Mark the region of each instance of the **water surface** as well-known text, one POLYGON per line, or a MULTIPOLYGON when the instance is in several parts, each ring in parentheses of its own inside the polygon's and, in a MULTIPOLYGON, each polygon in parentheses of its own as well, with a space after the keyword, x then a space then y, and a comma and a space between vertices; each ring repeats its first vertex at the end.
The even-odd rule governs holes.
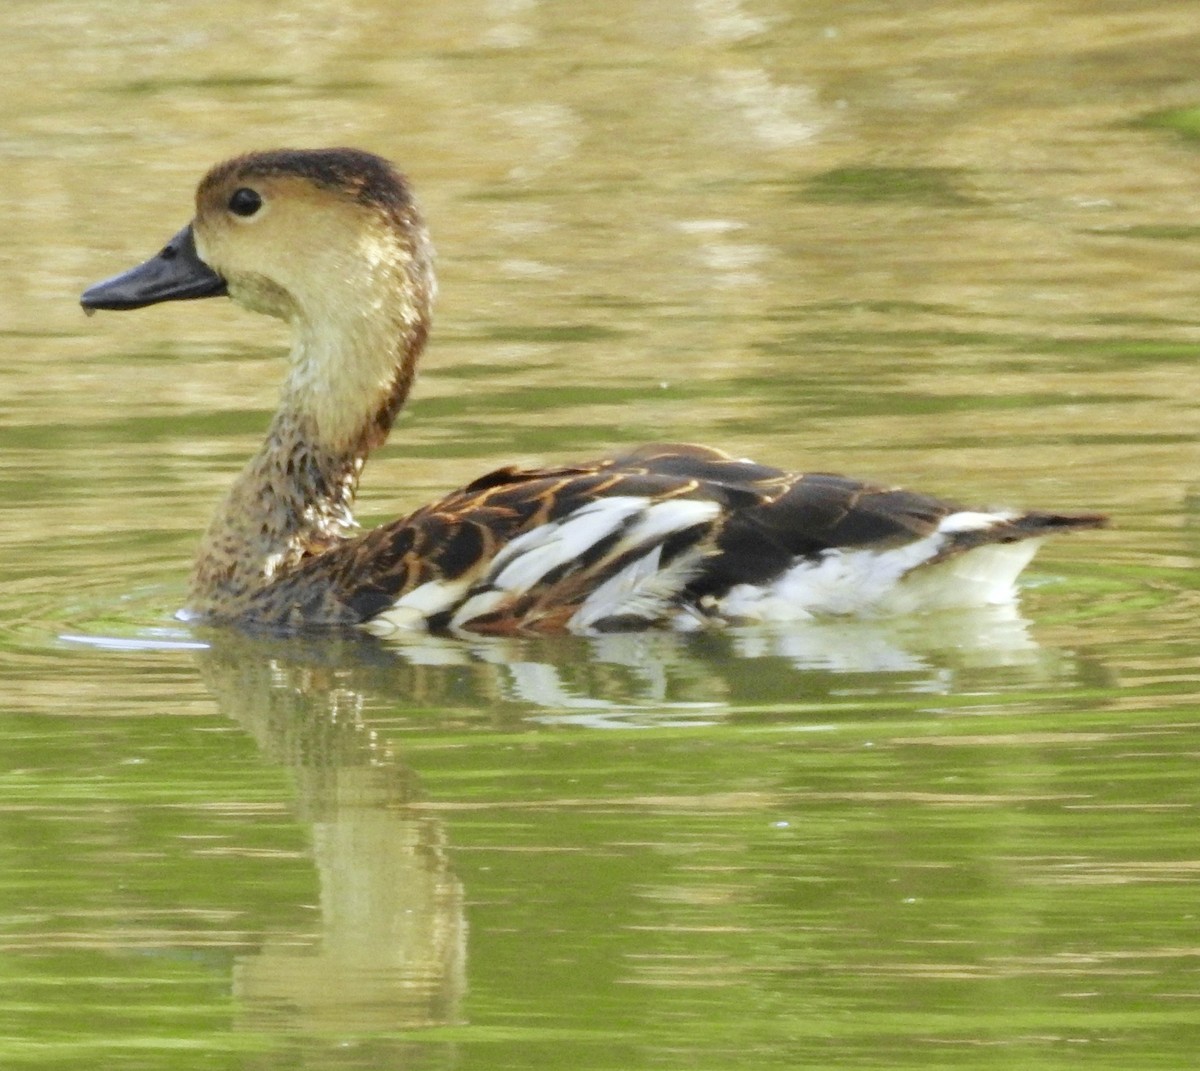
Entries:
POLYGON ((0 276, 0 663, 6 699, 0 708, 0 1063, 9 1068, 791 1068, 1192 1067, 1197 1049, 1200 892, 1197 803, 1194 358, 1199 350, 1196 21, 1185 4, 743 2, 551 4, 528 0, 185 5, 63 1, 0 10, 0 276), (438 323, 412 406, 364 479, 363 520, 382 521, 500 463, 584 457, 657 437, 705 441, 764 461, 903 482, 969 502, 1112 512, 1116 527, 1045 546, 1013 610, 674 635, 488 640, 275 640, 184 629, 175 619, 192 550, 216 498, 263 431, 280 372, 281 327, 214 301, 83 320, 75 301, 83 286, 149 255, 188 218, 193 184, 211 162, 251 147, 359 144, 400 161, 420 192, 441 257, 438 323))

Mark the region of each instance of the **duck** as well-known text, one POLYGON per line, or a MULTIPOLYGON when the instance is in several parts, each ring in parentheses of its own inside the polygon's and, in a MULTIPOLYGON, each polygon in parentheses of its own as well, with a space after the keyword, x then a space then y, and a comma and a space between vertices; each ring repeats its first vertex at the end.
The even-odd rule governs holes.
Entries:
POLYGON ((390 161, 363 149, 330 148, 258 150, 217 164, 198 182, 193 218, 149 260, 90 287, 80 297, 84 311, 137 309, 163 302, 227 296, 241 307, 287 321, 293 337, 280 399, 261 446, 234 480, 201 539, 182 616, 188 622, 287 632, 355 627, 457 634, 592 633, 846 615, 881 615, 1012 601, 1016 580, 1044 536, 1105 526, 1102 514, 967 508, 931 495, 831 473, 785 470, 691 443, 659 443, 576 464, 498 468, 403 518, 363 531, 352 511, 368 454, 384 442, 410 391, 429 333, 436 288, 431 239, 408 180, 390 161))

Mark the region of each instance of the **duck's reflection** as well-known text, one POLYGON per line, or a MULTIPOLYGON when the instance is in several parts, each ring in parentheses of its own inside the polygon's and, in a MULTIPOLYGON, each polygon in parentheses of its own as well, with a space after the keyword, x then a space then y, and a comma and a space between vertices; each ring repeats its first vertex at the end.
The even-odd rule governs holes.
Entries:
POLYGON ((661 726, 717 721, 766 702, 801 697, 819 699, 853 690, 923 692, 998 686, 1009 680, 1044 680, 1070 671, 1060 652, 1040 648, 1014 604, 961 611, 880 620, 839 619, 727 628, 688 633, 657 631, 580 637, 564 636, 456 640, 425 635, 393 636, 386 641, 396 664, 390 683, 445 706, 484 707, 493 718, 514 717, 524 722, 661 726))
POLYGON ((321 941, 316 951, 282 940, 238 961, 236 988, 242 1020, 249 1026, 311 1030, 393 1030, 458 1021, 465 991, 466 933, 463 890, 451 867, 443 824, 421 803, 418 780, 371 727, 411 718, 483 722, 491 731, 535 722, 594 727, 699 724, 776 709, 792 721, 813 703, 832 711, 838 695, 933 693, 986 686, 1014 671, 1022 683, 1070 672, 1058 654, 1039 649, 1013 606, 897 622, 844 621, 683 634, 653 633, 582 637, 448 639, 424 636, 384 640, 357 633, 300 638, 256 637, 222 630, 199 634, 207 646, 199 655, 205 681, 223 710, 257 741, 263 755, 293 772, 299 816, 309 825, 320 882, 321 941))
POLYGON ((279 1028, 289 1023, 303 1031, 403 1029, 457 1021, 465 988, 466 930, 462 890, 447 857, 443 825, 414 807, 420 793, 415 777, 381 748, 378 738, 363 724, 361 676, 376 670, 369 647, 345 641, 311 643, 254 639, 232 634, 213 634, 201 659, 205 681, 224 711, 257 740, 264 754, 294 772, 300 816, 311 826, 313 851, 319 874, 321 937, 318 949, 296 948, 285 941, 238 960, 234 988, 244 1026, 279 1028))

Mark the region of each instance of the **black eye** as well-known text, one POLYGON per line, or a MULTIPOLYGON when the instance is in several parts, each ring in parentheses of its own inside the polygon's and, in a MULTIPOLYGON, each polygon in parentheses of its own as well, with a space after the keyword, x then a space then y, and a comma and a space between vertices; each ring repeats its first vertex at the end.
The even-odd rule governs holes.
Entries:
POLYGON ((252 189, 243 187, 236 190, 231 196, 229 202, 229 209, 238 216, 249 217, 253 215, 258 211, 262 204, 261 196, 252 189))

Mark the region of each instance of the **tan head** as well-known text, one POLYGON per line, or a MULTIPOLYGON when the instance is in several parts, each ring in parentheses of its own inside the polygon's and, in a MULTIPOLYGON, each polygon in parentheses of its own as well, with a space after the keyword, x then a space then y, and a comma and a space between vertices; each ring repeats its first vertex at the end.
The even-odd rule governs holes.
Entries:
POLYGON ((197 189, 194 237, 198 256, 225 279, 230 297, 249 308, 286 319, 325 319, 363 312, 363 306, 381 298, 400 304, 409 323, 428 318, 434 288, 428 236, 405 179, 386 161, 359 149, 283 150, 250 154, 215 166, 204 178, 197 189))
POLYGON ((164 301, 226 294, 247 308, 288 320, 297 332, 284 402, 315 423, 314 433, 332 447, 343 448, 360 435, 368 448, 383 438, 411 382, 415 363, 427 335, 435 286, 429 237, 405 179, 384 159, 358 149, 278 150, 248 154, 215 166, 197 188, 195 218, 154 259, 89 289, 82 298, 85 309, 129 309, 164 301))

